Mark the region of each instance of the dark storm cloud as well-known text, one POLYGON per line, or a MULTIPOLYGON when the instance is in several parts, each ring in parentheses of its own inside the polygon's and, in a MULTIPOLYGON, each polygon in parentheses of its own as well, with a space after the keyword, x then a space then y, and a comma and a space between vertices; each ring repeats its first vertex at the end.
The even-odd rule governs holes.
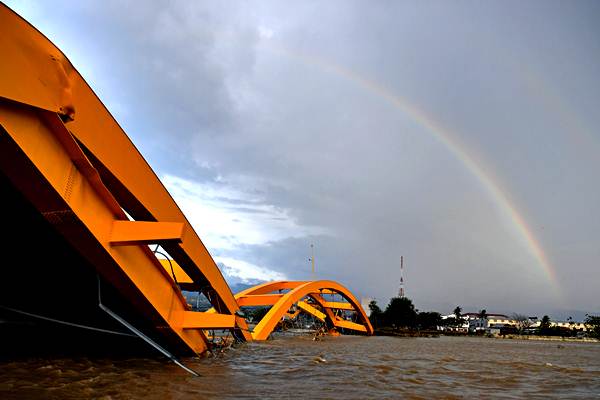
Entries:
POLYGON ((244 268, 262 275, 281 274, 294 280, 310 277, 309 243, 316 243, 318 276, 340 280, 360 294, 385 300, 397 292, 400 254, 407 259, 407 291, 420 307, 449 307, 459 303, 508 311, 529 310, 540 307, 597 309, 596 291, 600 277, 597 267, 600 256, 597 172, 600 168, 598 124, 600 50, 597 3, 512 2, 495 4, 426 2, 336 3, 143 3, 119 2, 59 7, 27 2, 21 12, 60 46, 91 83, 168 185, 214 254, 233 276, 244 268), (556 270, 561 294, 555 290, 531 248, 471 168, 408 113, 359 80, 375 81, 386 92, 409 100, 464 146, 463 151, 519 211, 556 270))

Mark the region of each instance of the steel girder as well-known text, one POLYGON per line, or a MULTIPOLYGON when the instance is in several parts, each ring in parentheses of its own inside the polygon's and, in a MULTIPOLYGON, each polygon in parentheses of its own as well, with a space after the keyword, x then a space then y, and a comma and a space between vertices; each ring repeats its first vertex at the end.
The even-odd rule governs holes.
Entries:
POLYGON ((5 61, 0 64, 1 169, 12 183, 100 273, 152 319, 159 330, 180 346, 199 354, 206 349, 206 338, 200 329, 227 328, 236 330, 239 337, 251 339, 244 319, 235 315, 239 307, 215 262, 181 211, 153 171, 115 120, 61 51, 32 26, 4 5, 0 3, 0 50, 5 61), (174 258, 192 281, 195 288, 202 288, 223 316, 190 312, 181 292, 148 247, 149 243, 159 243, 174 258))
POLYGON ((364 333, 369 335, 373 334, 373 329, 367 316, 360 304, 350 291, 342 285, 336 282, 327 280, 317 281, 278 281, 261 284, 238 293, 235 297, 240 305, 259 305, 272 306, 269 311, 254 328, 252 334, 253 340, 266 340, 284 316, 288 315, 290 308, 294 305, 322 320, 328 322, 332 327, 348 329, 364 333), (333 310, 346 310, 355 311, 358 322, 349 321, 337 315, 333 310), (345 302, 333 302, 325 300, 324 295, 339 295, 344 298, 345 302), (310 298, 320 307, 322 311, 302 299, 310 298))
MULTIPOLYGON (((308 296, 324 310, 325 318, 334 326, 370 333, 374 332, 361 306, 347 289, 333 281, 297 282, 273 282, 257 286, 234 297, 216 264, 197 234, 149 165, 92 90, 62 52, 37 30, 0 2, 0 51, 5 61, 0 64, 0 168, 3 174, 68 242, 94 266, 98 273, 108 281, 177 348, 199 354, 207 349, 207 339, 203 329, 230 329, 247 340, 266 338, 290 306, 308 296), (251 335, 243 317, 237 312, 241 306, 261 304, 274 305, 251 335), (203 291, 217 310, 204 313, 191 312, 179 288, 203 291), (147 246, 152 243, 159 243, 173 259, 174 273, 180 286, 176 285, 164 261, 158 260, 147 246), (332 309, 355 310, 361 323, 346 321, 333 314, 332 309), (348 302, 327 302, 321 294, 340 293, 348 302)), ((318 310, 308 303, 301 303, 305 310, 318 310)))

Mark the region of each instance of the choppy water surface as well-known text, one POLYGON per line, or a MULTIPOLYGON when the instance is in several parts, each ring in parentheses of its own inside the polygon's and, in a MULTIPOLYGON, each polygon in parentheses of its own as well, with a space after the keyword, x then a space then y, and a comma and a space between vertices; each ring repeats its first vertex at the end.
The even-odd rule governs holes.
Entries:
POLYGON ((32 359, 0 363, 0 398, 142 398, 149 399, 180 398, 369 398, 461 398, 475 396, 502 398, 600 398, 600 345, 593 343, 567 343, 444 337, 438 338, 347 337, 327 338, 319 342, 312 341, 310 337, 278 338, 274 341, 246 344, 219 357, 184 361, 203 376, 195 379, 171 363, 155 359, 32 359))

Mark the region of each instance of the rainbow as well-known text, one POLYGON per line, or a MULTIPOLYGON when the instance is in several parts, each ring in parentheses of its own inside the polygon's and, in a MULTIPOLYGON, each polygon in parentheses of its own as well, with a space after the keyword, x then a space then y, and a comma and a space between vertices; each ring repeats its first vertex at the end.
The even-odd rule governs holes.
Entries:
POLYGON ((261 41, 264 48, 277 54, 297 60, 305 64, 314 66, 344 78, 366 90, 384 99, 396 108, 409 116, 449 150, 475 177, 489 194, 497 208, 507 217, 516 232, 526 245, 532 255, 542 269, 548 281, 559 294, 559 286, 555 270, 545 254, 544 250, 532 231, 527 224, 525 219, 514 204, 510 200, 508 196, 484 169, 469 154, 450 131, 442 126, 433 118, 404 98, 392 92, 377 82, 360 75, 340 65, 316 56, 307 54, 281 45, 272 40, 261 41))

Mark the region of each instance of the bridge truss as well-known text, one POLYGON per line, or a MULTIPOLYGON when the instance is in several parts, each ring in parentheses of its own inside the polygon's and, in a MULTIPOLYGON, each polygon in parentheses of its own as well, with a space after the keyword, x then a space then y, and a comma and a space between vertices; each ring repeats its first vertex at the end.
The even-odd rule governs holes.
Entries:
MULTIPOLYGON (((208 349, 207 329, 226 329, 242 340, 261 340, 267 338, 283 315, 294 305, 324 321, 333 329, 351 330, 371 335, 372 328, 361 306, 346 288, 333 281, 295 282, 274 282, 258 286, 234 296, 213 259, 199 237, 151 168, 103 104, 62 52, 37 30, 0 2, 0 51, 4 58, 0 66, 0 167, 3 190, 15 192, 34 209, 51 231, 65 240, 72 252, 80 255, 99 277, 116 289, 120 297, 169 347, 185 353, 199 354, 208 349), (251 332, 239 307, 261 304, 273 307, 251 332), (208 312, 192 311, 182 293, 182 289, 198 291, 209 299, 214 309, 208 312), (176 268, 176 272, 170 272, 148 245, 161 245, 176 268), (355 322, 344 319, 337 310, 350 311, 355 314, 355 322), (334 292, 345 300, 336 304, 325 298, 334 292)), ((28 243, 25 247, 35 251, 36 243, 28 243)))

